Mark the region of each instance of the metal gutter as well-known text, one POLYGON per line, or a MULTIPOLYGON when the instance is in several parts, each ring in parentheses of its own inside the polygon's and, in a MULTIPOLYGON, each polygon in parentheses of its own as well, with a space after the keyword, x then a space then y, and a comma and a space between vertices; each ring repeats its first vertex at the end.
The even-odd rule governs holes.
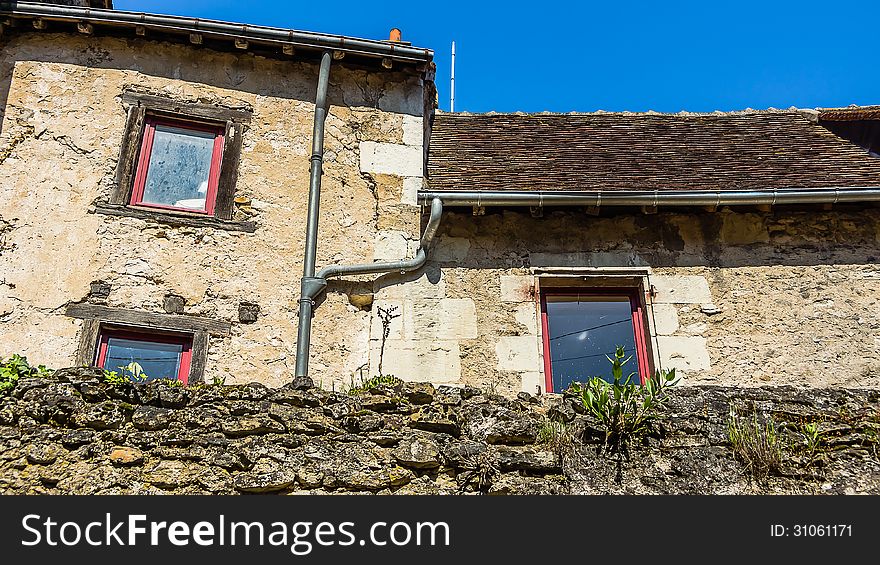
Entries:
POLYGON ((413 258, 398 261, 348 265, 332 265, 324 268, 315 276, 303 277, 300 304, 299 335, 297 343, 296 360, 295 386, 309 386, 308 373, 309 349, 309 340, 311 325, 311 315, 315 300, 326 288, 328 278, 349 275, 359 275, 398 272, 405 273, 418 269, 426 263, 428 252, 439 226, 443 209, 443 205, 440 199, 432 199, 430 215, 420 242, 419 248, 413 258), (308 311, 308 317, 303 313, 308 311))
POLYGON ((880 202, 880 187, 825 187, 818 188, 699 191, 553 191, 420 191, 418 197, 420 204, 439 199, 447 206, 527 206, 532 207, 555 206, 714 206, 847 203, 858 202, 880 202))
POLYGON ((286 45, 315 50, 332 50, 364 56, 417 63, 433 60, 433 50, 388 42, 278 28, 225 22, 186 17, 81 7, 23 2, 0 1, 0 15, 22 18, 40 18, 45 20, 75 23, 83 22, 91 24, 151 29, 160 31, 185 34, 200 33, 207 37, 248 40, 259 43, 286 45))

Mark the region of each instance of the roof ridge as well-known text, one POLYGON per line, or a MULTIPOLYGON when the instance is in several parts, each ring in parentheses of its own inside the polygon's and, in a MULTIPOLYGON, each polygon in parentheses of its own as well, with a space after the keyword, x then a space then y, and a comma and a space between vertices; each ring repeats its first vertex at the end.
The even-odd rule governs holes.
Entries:
POLYGON ((599 110, 584 112, 577 111, 563 112, 540 111, 534 112, 515 111, 511 112, 458 112, 450 113, 438 109, 437 114, 446 116, 461 117, 502 116, 606 116, 647 117, 652 116, 675 117, 713 117, 736 116, 765 115, 779 115, 800 114, 814 120, 820 113, 829 112, 853 112, 880 109, 880 105, 868 105, 862 106, 853 104, 845 107, 830 107, 802 108, 794 106, 787 108, 781 108, 769 107, 765 109, 759 109, 747 108, 739 110, 724 111, 718 110, 707 112, 695 112, 683 110, 676 112, 658 112, 653 110, 643 111, 613 111, 599 110))

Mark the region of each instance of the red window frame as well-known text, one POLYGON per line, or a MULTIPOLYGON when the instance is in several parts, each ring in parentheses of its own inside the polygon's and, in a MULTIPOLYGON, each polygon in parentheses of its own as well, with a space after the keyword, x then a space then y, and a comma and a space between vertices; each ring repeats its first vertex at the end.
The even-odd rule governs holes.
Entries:
POLYGON ((651 375, 651 357, 649 353, 647 327, 645 319, 645 310, 640 297, 640 289, 632 287, 617 287, 613 288, 595 287, 568 287, 547 289, 540 291, 540 304, 546 393, 554 393, 549 334, 549 319, 546 300, 548 296, 613 296, 629 298, 631 308, 636 354, 638 362, 640 383, 644 384, 651 375))
POLYGON ((220 171, 225 140, 225 127, 187 121, 148 116, 145 121, 145 125, 130 203, 130 205, 208 215, 214 215, 220 175, 220 171), (172 127, 200 132, 215 134, 213 150, 208 181, 208 187, 205 200, 205 209, 201 210, 143 202, 145 187, 156 129, 157 126, 172 127))
POLYGON ((144 331, 121 329, 101 329, 99 337, 96 358, 96 366, 104 369, 110 338, 125 339, 158 343, 181 345, 182 349, 178 371, 178 380, 187 386, 189 377, 192 359, 192 336, 177 334, 155 333, 144 331))

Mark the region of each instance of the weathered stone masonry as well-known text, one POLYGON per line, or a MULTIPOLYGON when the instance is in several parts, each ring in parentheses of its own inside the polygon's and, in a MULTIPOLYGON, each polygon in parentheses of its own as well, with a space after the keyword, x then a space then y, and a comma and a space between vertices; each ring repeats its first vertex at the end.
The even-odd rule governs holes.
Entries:
MULTIPOLYGON (((110 307, 165 313, 169 295, 178 304, 177 313, 233 322, 229 335, 211 335, 205 380, 247 374, 270 386, 282 385, 292 372, 296 337, 296 305, 305 223, 316 65, 296 60, 272 60, 246 53, 226 53, 146 40, 27 33, 3 37, 0 77, 0 197, 3 201, 5 250, 0 268, 0 351, 19 352, 57 366, 73 364, 84 322, 64 315, 66 305, 86 300, 110 307), (248 112, 236 190, 235 220, 256 223, 253 233, 97 213, 111 196, 126 122, 126 92, 163 97, 185 109, 190 102, 248 112), (256 320, 239 321, 242 304, 260 307, 256 320)), ((419 210, 412 204, 422 176, 424 79, 412 73, 356 71, 338 63, 331 72, 318 264, 362 262, 406 251, 406 238, 418 240, 419 210)), ((369 361, 369 312, 350 304, 345 293, 355 283, 334 283, 315 319, 312 366, 315 377, 348 382, 357 368, 369 361)))
POLYGON ((470 388, 434 387, 425 383, 410 383, 349 395, 320 390, 270 389, 258 383, 233 386, 174 387, 160 382, 116 388, 100 383, 100 369, 72 369, 57 371, 50 379, 23 378, 9 396, 0 399, 0 493, 119 494, 273 493, 286 494, 361 493, 392 494, 544 494, 623 493, 692 494, 725 493, 880 494, 880 461, 877 435, 880 424, 880 398, 875 391, 832 389, 689 387, 675 390, 659 432, 631 450, 630 460, 624 460, 620 484, 615 479, 615 460, 596 455, 605 435, 572 398, 523 394, 511 399, 470 388), (730 450, 725 428, 730 406, 789 424, 782 436, 795 445, 779 473, 760 483, 752 482, 730 450), (547 417, 564 422, 579 446, 577 458, 540 440, 540 428, 547 417), (806 422, 819 422, 823 433, 818 459, 810 465, 796 447, 803 439, 796 430, 806 422))
POLYGON ((831 211, 779 207, 768 214, 735 210, 664 212, 652 215, 620 213, 594 217, 579 211, 547 211, 541 219, 515 210, 489 210, 485 216, 472 216, 469 211, 446 210, 429 266, 418 280, 384 289, 384 304, 399 306, 402 316, 395 321, 384 366, 402 378, 420 378, 440 383, 487 387, 510 394, 522 390, 533 393, 544 383, 539 308, 535 292, 544 276, 565 275, 588 287, 590 278, 629 272, 642 277, 655 292, 649 299, 648 318, 656 368, 676 368, 686 384, 717 384, 727 386, 786 385, 880 387, 880 210, 874 207, 840 206, 831 211))

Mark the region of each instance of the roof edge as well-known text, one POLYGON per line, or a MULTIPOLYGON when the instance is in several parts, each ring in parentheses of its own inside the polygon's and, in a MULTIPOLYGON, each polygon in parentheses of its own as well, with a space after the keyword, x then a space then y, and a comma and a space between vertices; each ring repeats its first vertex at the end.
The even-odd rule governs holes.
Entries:
POLYGON ((256 43, 283 46, 287 45, 309 50, 331 50, 363 56, 412 63, 427 63, 433 60, 433 50, 378 40, 372 40, 312 32, 178 16, 162 15, 137 12, 13 1, 0 1, 0 15, 16 18, 38 18, 47 20, 135 28, 153 29, 164 32, 187 34, 199 33, 205 36, 252 41, 256 43))

